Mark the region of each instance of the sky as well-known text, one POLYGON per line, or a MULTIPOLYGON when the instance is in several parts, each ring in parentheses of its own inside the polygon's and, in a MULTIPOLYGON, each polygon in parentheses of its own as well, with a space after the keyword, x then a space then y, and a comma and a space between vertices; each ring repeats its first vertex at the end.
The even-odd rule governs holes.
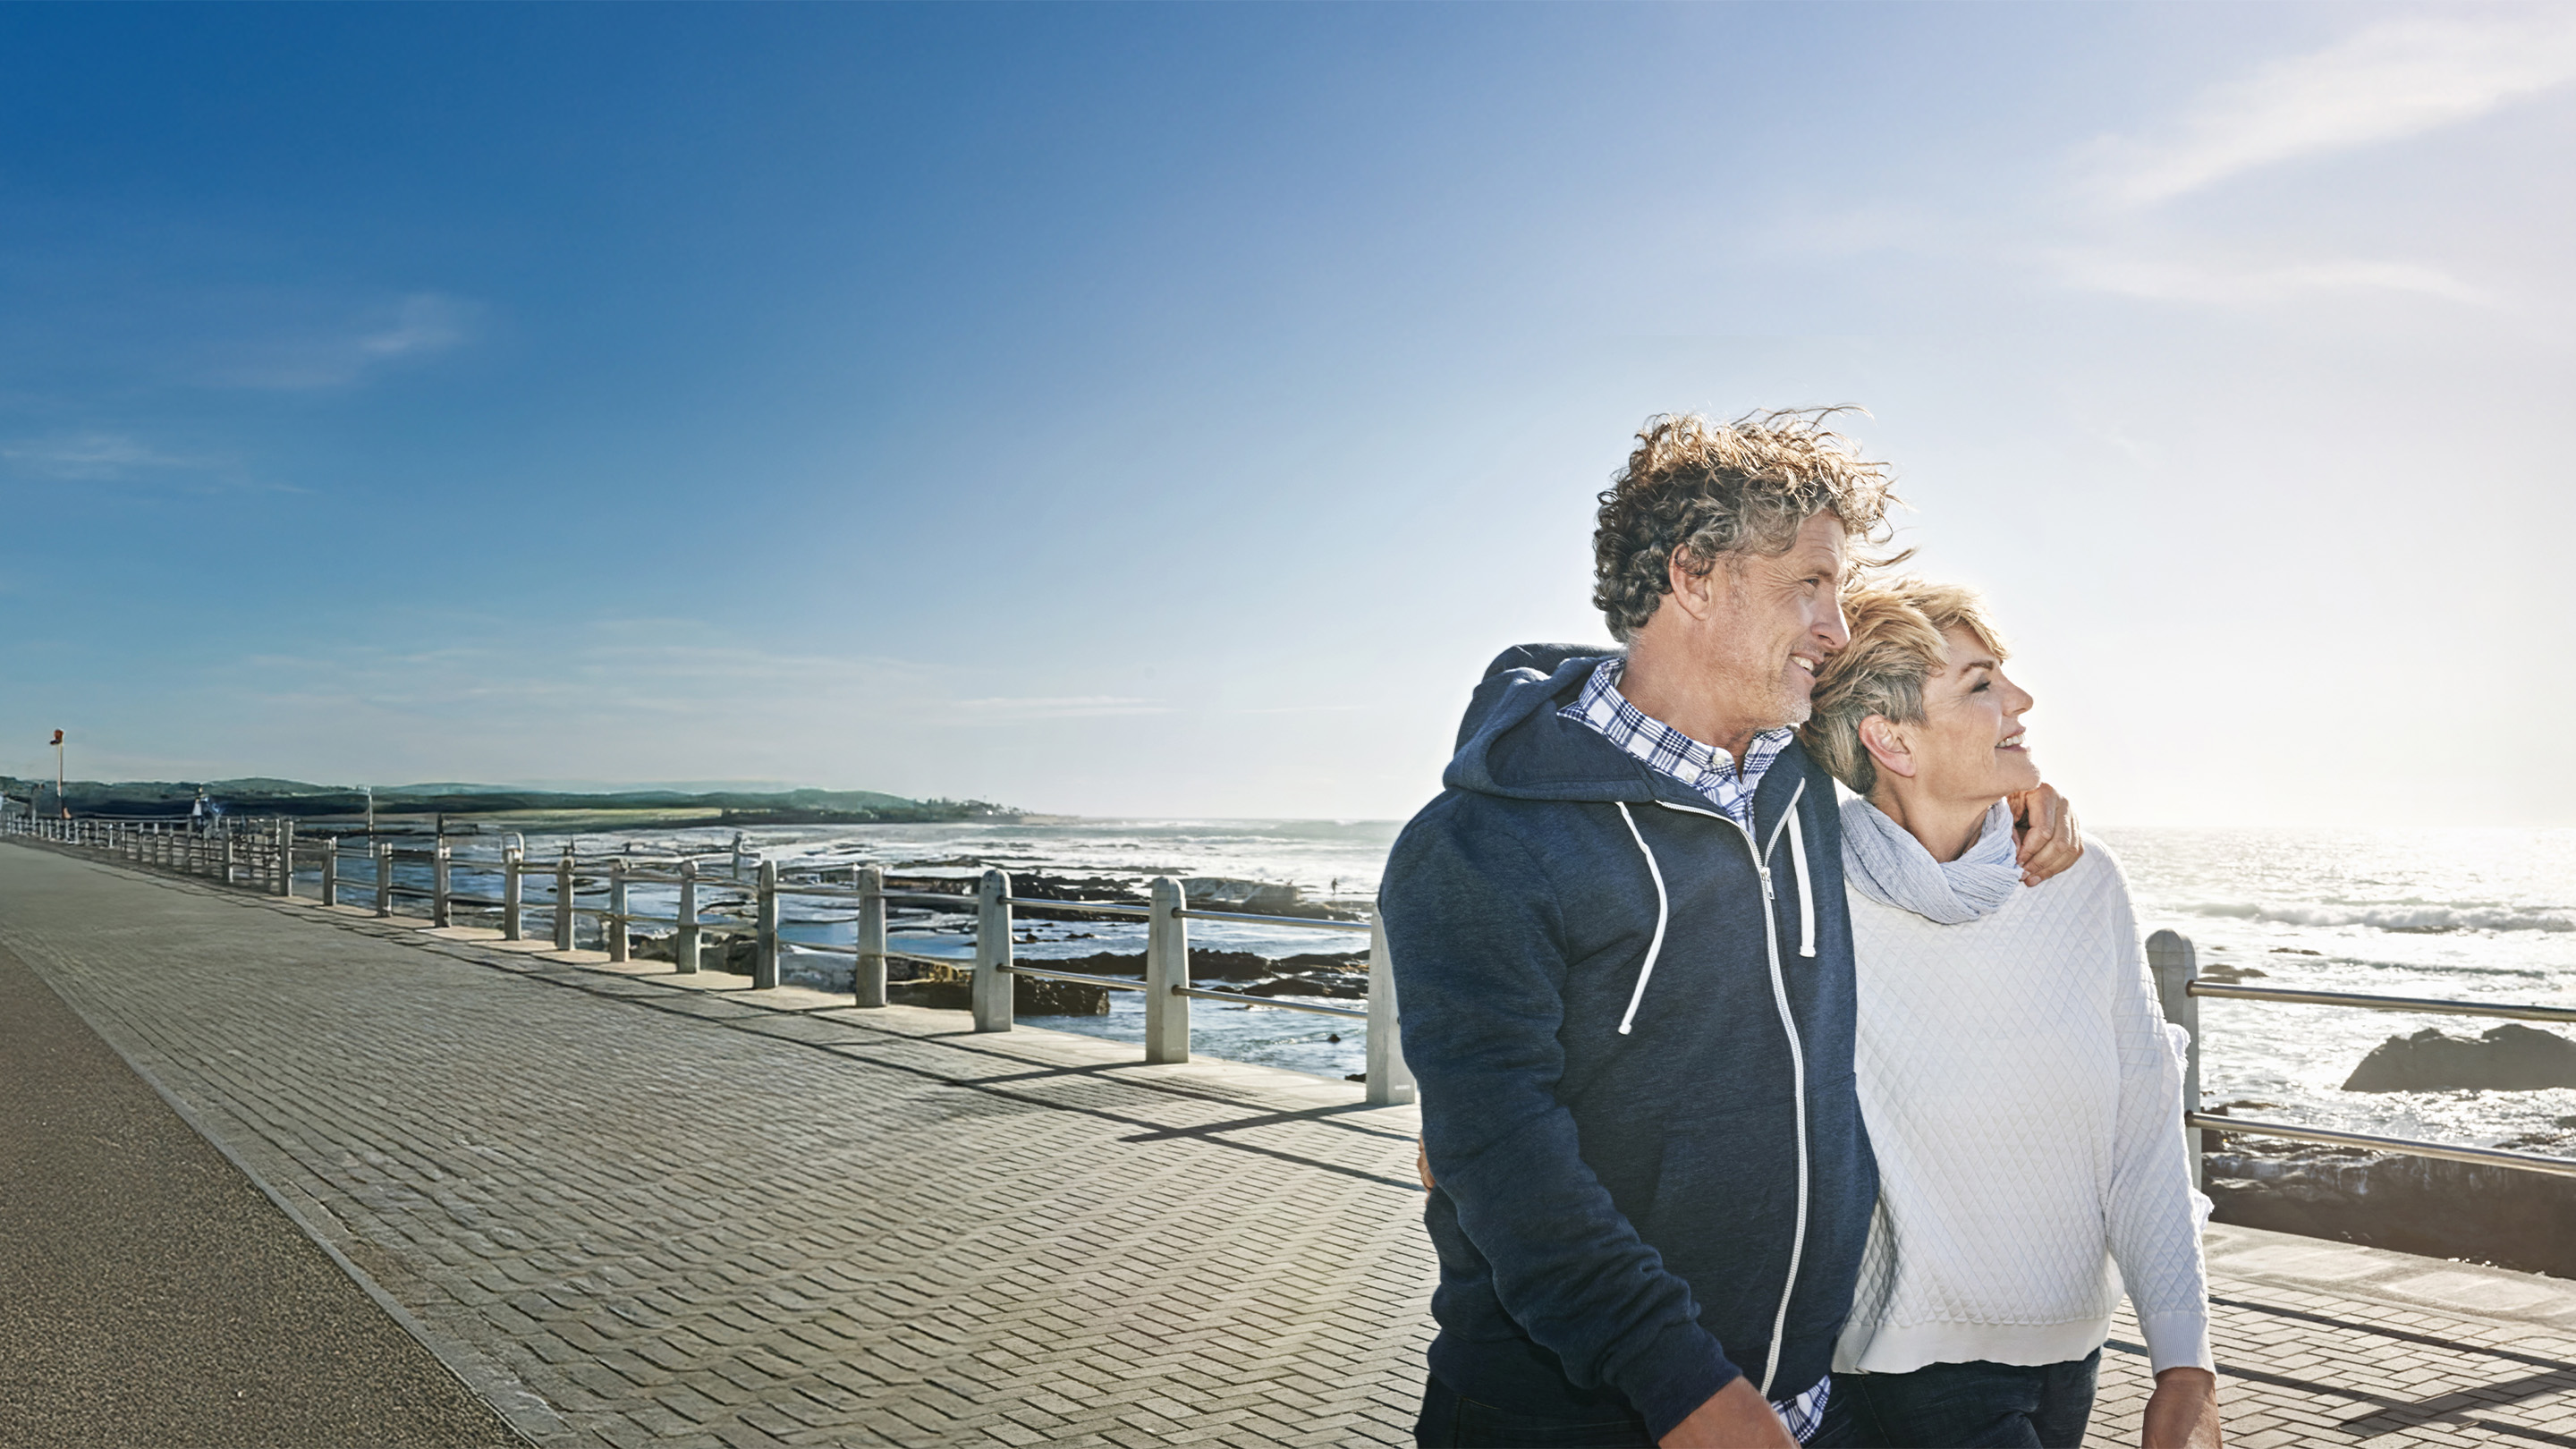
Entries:
POLYGON ((1105 816, 1404 817, 1435 793, 1459 710, 1488 657, 1515 641, 1606 639, 1589 599, 1591 509, 1648 414, 1855 403, 1850 433, 1896 468, 1918 569, 1983 588, 2014 649, 2035 756, 2091 824, 2576 825, 2576 782, 2546 764, 2575 705, 2570 410, 2576 395, 2576 6, 1834 5, 0 7, 0 773, 47 775, 61 727, 73 777, 551 784, 776 781, 1105 816))

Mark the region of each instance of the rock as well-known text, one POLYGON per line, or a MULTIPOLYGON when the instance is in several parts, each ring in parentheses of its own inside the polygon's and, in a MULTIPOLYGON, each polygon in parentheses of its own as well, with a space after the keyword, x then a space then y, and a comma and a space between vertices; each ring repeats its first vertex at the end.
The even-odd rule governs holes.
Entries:
POLYGON ((2518 1023, 2507 1023, 2490 1029, 2477 1039, 2451 1037, 2431 1027, 2407 1037, 2392 1037, 2366 1056, 2343 1085, 2346 1091, 2530 1090, 2576 1086, 2576 1041, 2518 1023))
POLYGON ((1358 971, 1364 973, 1367 969, 1367 954, 1359 952, 1340 953, 1302 953, 1281 959, 1275 963, 1275 969, 1290 973, 1318 970, 1358 971))
POLYGON ((1365 979, 1347 977, 1337 974, 1319 974, 1306 976, 1284 977, 1268 981, 1246 988, 1245 994, 1260 997, 1296 996, 1335 999, 1364 999, 1366 995, 1365 979))
POLYGON ((2246 980, 2265 978, 2268 974, 2260 969, 2223 962, 2214 962, 2202 967, 2200 974, 2201 979, 2222 984, 2238 984, 2246 980))
MULTIPOLYGON (((1014 976, 1013 981, 1013 1016, 1106 1015, 1109 1010, 1109 989, 1084 984, 1014 976)), ((966 979, 897 981, 888 986, 888 1000, 897 1004, 963 1011, 972 1009, 971 983, 966 979)))
POLYGON ((2344 1149, 2319 1148, 2270 1157, 2214 1152, 2207 1157, 2206 1193, 2214 1201, 2216 1221, 2441 1258, 2462 1259, 2562 1277, 2576 1277, 2576 1180, 2523 1170, 2399 1155, 2373 1156, 2344 1149))
MULTIPOLYGON (((1283 964, 1250 952, 1213 951, 1201 949, 1191 951, 1191 974, 1194 981, 1254 981, 1274 974, 1283 964)), ((1046 959, 1029 958, 1029 963, 1047 968, 1095 974, 1141 977, 1145 968, 1144 953, 1095 952, 1081 957, 1046 959)))

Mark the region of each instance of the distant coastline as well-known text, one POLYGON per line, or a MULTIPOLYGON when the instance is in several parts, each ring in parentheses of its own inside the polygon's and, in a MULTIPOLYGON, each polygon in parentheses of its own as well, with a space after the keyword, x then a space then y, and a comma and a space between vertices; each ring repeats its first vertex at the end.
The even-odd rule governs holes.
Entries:
POLYGON ((482 826, 580 830, 672 829, 815 824, 930 823, 1034 818, 1015 808, 979 800, 915 799, 878 792, 799 789, 772 792, 648 790, 577 792, 466 784, 408 785, 368 790, 270 778, 201 781, 66 782, 58 800, 53 781, 0 776, 0 792, 16 804, 49 813, 64 805, 79 816, 128 819, 190 816, 201 799, 218 815, 288 817, 314 825, 363 825, 372 816, 380 828, 478 831, 482 826))

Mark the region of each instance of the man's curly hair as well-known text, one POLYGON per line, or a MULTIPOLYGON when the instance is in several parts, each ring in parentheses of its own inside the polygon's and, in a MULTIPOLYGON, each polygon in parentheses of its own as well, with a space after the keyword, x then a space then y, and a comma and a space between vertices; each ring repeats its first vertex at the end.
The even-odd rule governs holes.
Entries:
POLYGON ((1789 550, 1806 520, 1820 512, 1832 512, 1855 543, 1879 543, 1886 538, 1885 513, 1897 500, 1886 463, 1865 460, 1851 440, 1825 426, 1843 407, 1753 411, 1721 424, 1697 413, 1650 417, 1637 436, 1637 447, 1600 497, 1595 538, 1596 584, 1592 601, 1603 611, 1613 636, 1624 643, 1651 618, 1670 587, 1669 565, 1678 554, 1691 577, 1703 577, 1723 559, 1747 554, 1778 555, 1789 550))

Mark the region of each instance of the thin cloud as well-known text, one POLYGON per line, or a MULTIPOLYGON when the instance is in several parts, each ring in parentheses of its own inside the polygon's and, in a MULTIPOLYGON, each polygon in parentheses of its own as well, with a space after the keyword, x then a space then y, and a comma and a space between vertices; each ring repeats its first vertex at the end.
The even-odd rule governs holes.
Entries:
POLYGON ((456 300, 428 293, 403 298, 391 327, 358 338, 358 348, 368 355, 387 358, 443 350, 461 343, 466 335, 466 308, 456 300))
POLYGON ((140 472, 200 466, 196 460, 164 453, 130 436, 117 433, 94 431, 42 439, 33 439, 0 446, 0 458, 20 471, 68 481, 113 480, 127 478, 140 472))
POLYGON ((240 346, 215 369, 213 380, 221 385, 273 391, 337 390, 361 383, 371 371, 398 360, 435 355, 468 342, 479 308, 466 300, 434 293, 415 293, 348 320, 345 324, 287 334, 240 346))
POLYGON ((2281 302, 2321 293, 2372 291, 2423 296, 2470 305, 2492 305, 2492 295, 2439 269, 2408 263, 2355 260, 2335 260, 2252 267, 2232 267, 2101 252, 2064 252, 2054 258, 2063 282, 2081 289, 2158 300, 2235 304, 2281 302))
POLYGON ((2252 76, 2205 92, 2168 140, 2110 140, 2097 146, 2097 186, 2112 202, 2129 206, 2152 206, 2258 168, 2390 142, 2466 121, 2576 81, 2576 12, 2552 7, 2499 17, 2410 19, 2371 26, 2322 51, 2275 63, 2252 76))

